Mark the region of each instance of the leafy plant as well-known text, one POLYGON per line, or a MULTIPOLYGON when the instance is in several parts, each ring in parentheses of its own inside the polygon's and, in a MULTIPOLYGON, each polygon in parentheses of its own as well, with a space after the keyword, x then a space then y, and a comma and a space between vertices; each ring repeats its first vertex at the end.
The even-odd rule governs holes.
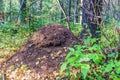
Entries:
POLYGON ((63 62, 60 70, 61 75, 64 72, 66 72, 66 76, 68 76, 70 78, 74 76, 74 79, 79 79, 88 80, 86 79, 93 80, 104 80, 109 79, 116 80, 120 80, 120 66, 119 68, 120 64, 119 57, 119 52, 112 52, 106 55, 103 54, 105 53, 101 51, 104 49, 105 49, 102 45, 96 44, 94 43, 98 40, 96 39, 91 39, 89 36, 86 40, 84 45, 76 45, 72 48, 69 48, 70 52, 67 55, 65 59, 65 62, 63 62))
MULTIPOLYGON (((75 45, 75 47, 73 48, 69 48, 70 52, 68 54, 65 59, 66 61, 67 62, 63 62, 61 68, 60 72, 62 75, 63 70, 64 72, 65 70, 68 75, 66 76, 71 76, 71 74, 77 75, 81 75, 80 76, 76 76, 83 79, 87 79, 86 78, 88 74, 89 72, 90 74, 91 64, 98 65, 102 63, 103 62, 103 58, 105 57, 104 55, 100 53, 101 47, 97 44, 92 44, 98 39, 92 39, 88 38, 85 43, 85 45, 75 45), (75 73, 69 73, 69 74, 67 73, 72 71, 70 70, 74 68, 77 68, 78 73, 74 74, 75 73)), ((75 76, 74 76, 75 78, 77 77, 75 76)))

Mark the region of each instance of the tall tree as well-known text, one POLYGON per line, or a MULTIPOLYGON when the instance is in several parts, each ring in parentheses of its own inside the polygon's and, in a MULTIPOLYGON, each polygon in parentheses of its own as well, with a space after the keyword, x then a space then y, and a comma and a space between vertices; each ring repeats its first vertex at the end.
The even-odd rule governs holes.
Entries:
MULTIPOLYGON (((64 20, 62 20, 64 17, 62 10, 60 10, 60 18, 62 22, 64 20)), ((64 7, 64 3, 62 1, 61 3, 61 7, 63 8, 64 7)))
POLYGON ((81 40, 82 39, 85 33, 86 35, 87 31, 88 28, 93 38, 99 38, 100 37, 100 33, 97 31, 100 31, 100 26, 99 25, 101 22, 101 18, 100 18, 102 10, 102 0, 83 0, 82 13, 82 24, 83 30, 80 35, 81 40))
POLYGON ((12 0, 10 0, 10 22, 12 22, 12 0))
POLYGON ((21 22, 25 22, 26 14, 27 14, 26 10, 26 6, 27 0, 20 0, 21 9, 20 7, 21 15, 21 22))
POLYGON ((79 3, 80 5, 79 0, 74 0, 74 24, 78 23, 78 15, 79 13, 78 14, 79 10, 78 5, 79 3))
POLYGON ((40 10, 42 10, 42 5, 43 1, 41 0, 40 0, 39 7, 40 5, 40 10))
POLYGON ((68 21, 70 21, 71 9, 71 0, 68 0, 68 21))

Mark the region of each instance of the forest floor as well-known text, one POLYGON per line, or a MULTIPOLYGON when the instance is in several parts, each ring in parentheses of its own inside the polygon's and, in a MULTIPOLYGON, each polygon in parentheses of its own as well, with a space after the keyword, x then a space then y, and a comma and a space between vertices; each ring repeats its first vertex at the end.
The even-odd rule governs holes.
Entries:
POLYGON ((72 46, 72 45, 77 43, 79 42, 75 36, 74 36, 72 32, 71 32, 63 26, 61 25, 54 24, 50 24, 48 25, 47 25, 42 28, 41 28, 29 39, 28 40, 15 54, 8 58, 7 59, 2 65, 1 63, 1 73, 5 74, 6 78, 9 80, 35 80, 56 79, 64 76, 64 74, 60 76, 59 72, 60 68, 60 63, 64 61, 65 59, 65 57, 68 52, 68 47, 72 46))

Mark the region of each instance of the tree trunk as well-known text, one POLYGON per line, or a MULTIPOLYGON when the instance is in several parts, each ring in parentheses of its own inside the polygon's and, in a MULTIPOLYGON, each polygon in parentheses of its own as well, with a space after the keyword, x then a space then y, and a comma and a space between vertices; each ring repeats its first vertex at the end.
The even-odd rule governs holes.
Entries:
MULTIPOLYGON (((60 18, 62 23, 64 21, 62 20, 64 17, 64 15, 61 9, 60 12, 60 18)), ((64 2, 61 1, 61 7, 64 8, 64 2)))
POLYGON ((68 0, 68 21, 70 21, 71 9, 71 0, 68 0))
POLYGON ((100 18, 102 10, 102 6, 101 8, 102 4, 102 0, 83 0, 82 13, 82 24, 83 30, 80 34, 80 39, 83 39, 85 34, 87 34, 88 37, 89 34, 87 33, 90 33, 92 38, 99 38, 100 36, 100 32, 97 31, 100 31, 100 26, 99 25, 101 22, 101 18, 100 18), (89 31, 91 32, 86 32, 89 31))
POLYGON ((42 0, 40 0, 40 5, 39 3, 40 9, 41 12, 42 8, 42 0))
POLYGON ((78 21, 79 17, 78 16, 79 12, 78 14, 79 10, 78 5, 79 4, 79 0, 74 0, 74 24, 78 23, 79 19, 78 21))
POLYGON ((26 2, 28 1, 24 0, 20 0, 21 10, 21 22, 25 23, 23 22, 25 22, 26 14, 27 13, 26 10, 26 2))
POLYGON ((10 0, 10 22, 12 22, 12 0, 10 0))
POLYGON ((77 21, 76 18, 77 6, 77 0, 74 0, 74 23, 75 25, 77 21))

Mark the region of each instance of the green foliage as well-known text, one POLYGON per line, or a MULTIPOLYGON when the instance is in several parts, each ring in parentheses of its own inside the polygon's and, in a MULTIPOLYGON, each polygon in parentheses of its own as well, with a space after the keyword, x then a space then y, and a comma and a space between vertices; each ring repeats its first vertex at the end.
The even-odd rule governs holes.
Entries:
POLYGON ((82 30, 82 26, 79 24, 74 25, 74 23, 72 22, 70 22, 71 31, 73 32, 75 36, 79 36, 79 32, 82 30))
POLYGON ((114 29, 115 26, 119 27, 120 25, 119 21, 116 20, 111 18, 108 18, 107 22, 103 24, 105 25, 101 26, 101 34, 102 32, 101 39, 102 45, 105 47, 114 47, 118 46, 118 36, 114 29))
POLYGON ((66 61, 62 63, 62 64, 60 71, 61 75, 63 73, 61 72, 66 72, 67 76, 69 76, 69 78, 72 76, 74 76, 74 79, 93 80, 104 80, 108 79, 119 80, 120 78, 120 66, 119 68, 120 64, 120 63, 118 59, 118 55, 120 54, 116 53, 110 53, 107 55, 103 55, 105 54, 101 52, 104 47, 102 45, 96 44, 96 42, 98 39, 93 38, 93 39, 89 37, 85 40, 85 44, 83 45, 75 45, 74 48, 69 48, 70 52, 67 55, 65 59, 66 61), (78 73, 75 73, 71 70, 74 70, 75 67, 77 72, 78 73))
MULTIPOLYGON (((90 64, 92 64, 92 63, 96 65, 98 65, 102 63, 104 61, 102 61, 104 57, 104 55, 102 54, 100 54, 101 46, 97 45, 99 44, 94 44, 93 46, 93 43, 98 39, 92 39, 88 38, 85 43, 85 45, 75 45, 75 48, 69 48, 70 51, 66 57, 66 62, 62 63, 61 70, 60 69, 61 73, 64 71, 72 69, 74 67, 78 69, 79 70, 80 70, 79 74, 81 75, 81 73, 83 77, 82 78, 85 79, 91 68, 90 64)), ((81 78, 81 77, 77 76, 77 77, 81 78)), ((70 76, 70 75, 71 74, 67 75, 70 76)))
POLYGON ((14 24, 6 23, 4 25, 0 27, 1 28, 0 31, 0 47, 1 51, 0 52, 0 56, 3 56, 8 54, 11 55, 8 53, 13 53, 13 51, 16 51, 19 47, 23 45, 23 44, 27 39, 30 35, 30 34, 34 33, 30 31, 29 27, 26 26, 28 25, 20 26, 15 26, 14 24))
POLYGON ((104 72, 104 74, 108 74, 110 76, 108 77, 114 80, 119 80, 120 78, 119 74, 120 76, 120 66, 119 68, 120 64, 119 60, 115 59, 110 59, 107 64, 103 64, 102 68, 104 72))

